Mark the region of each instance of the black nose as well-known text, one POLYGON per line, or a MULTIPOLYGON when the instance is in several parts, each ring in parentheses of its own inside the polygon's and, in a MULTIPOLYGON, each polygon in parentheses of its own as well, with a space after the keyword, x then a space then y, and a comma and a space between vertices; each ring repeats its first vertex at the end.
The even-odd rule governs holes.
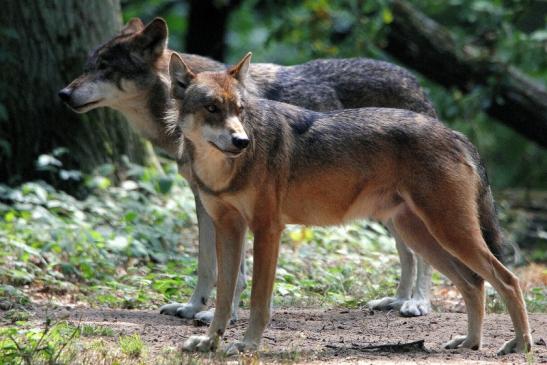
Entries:
POLYGON ((71 94, 71 93, 66 87, 58 92, 58 96, 65 102, 69 102, 71 94))
POLYGON ((245 148, 249 145, 249 141, 250 142, 248 138, 240 135, 233 135, 232 138, 232 142, 234 146, 241 150, 245 148))

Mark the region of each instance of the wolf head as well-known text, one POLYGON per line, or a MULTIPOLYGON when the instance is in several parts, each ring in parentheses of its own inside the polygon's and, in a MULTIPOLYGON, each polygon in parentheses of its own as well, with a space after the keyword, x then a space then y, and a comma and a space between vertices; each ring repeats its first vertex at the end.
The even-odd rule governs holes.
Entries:
POLYGON ((172 54, 169 66, 169 72, 171 80, 171 96, 177 100, 179 113, 177 121, 185 137, 194 143, 217 151, 228 157, 238 157, 250 143, 250 138, 244 127, 241 119, 244 113, 242 100, 245 94, 244 84, 248 76, 248 71, 252 53, 248 53, 238 64, 223 72, 204 72, 196 74, 189 67, 177 54, 172 54))
POLYGON ((167 25, 163 19, 157 18, 145 26, 140 19, 134 18, 123 28, 119 34, 93 51, 86 61, 84 73, 59 92, 59 97, 77 112, 83 113, 98 107, 104 106, 115 107, 122 104, 128 100, 136 97, 154 81, 157 73, 156 67, 167 46, 167 40, 168 34, 167 25))

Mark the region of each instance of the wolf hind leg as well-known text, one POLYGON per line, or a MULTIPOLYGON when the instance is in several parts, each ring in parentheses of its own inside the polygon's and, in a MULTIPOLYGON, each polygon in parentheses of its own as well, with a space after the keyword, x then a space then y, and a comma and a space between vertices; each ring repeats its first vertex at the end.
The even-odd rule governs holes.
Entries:
MULTIPOLYGON (((499 261, 489 249, 482 235, 476 203, 476 192, 464 182, 460 181, 458 185, 447 182, 443 192, 448 196, 459 197, 445 201, 441 199, 434 199, 425 192, 418 193, 415 199, 407 197, 406 201, 410 204, 410 208, 420 217, 440 245, 453 256, 457 258, 473 271, 490 283, 503 298, 511 318, 515 332, 514 340, 509 341, 499 350, 497 354, 505 354, 513 352, 528 352, 531 347, 531 337, 525 304, 518 278, 499 261)), ((479 217, 484 220, 488 217, 479 217)))
POLYGON ((430 233, 422 220, 406 207, 403 207, 394 218, 394 227, 398 234, 414 251, 422 256, 456 285, 462 295, 465 302, 468 314, 468 332, 466 336, 459 336, 444 345, 445 348, 452 348, 463 347, 477 350, 481 347, 482 333, 482 326, 484 314, 484 292, 483 279, 472 271, 459 260, 446 251, 430 233))
POLYGON ((415 316, 420 316, 428 314, 431 308, 429 297, 429 293, 431 281, 431 267, 420 257, 416 255, 407 246, 396 232, 392 222, 387 222, 388 231, 394 236, 401 265, 401 274, 395 297, 386 297, 370 301, 368 303, 369 308, 379 310, 399 310, 401 315, 410 317, 415 316))
POLYGON ((431 303, 430 298, 432 274, 432 267, 420 256, 416 254, 417 270, 416 280, 411 298, 403 303, 400 309, 400 314, 407 317, 418 316, 422 316, 428 314, 431 310, 431 303))
POLYGON ((401 265, 401 271, 400 280, 396 292, 396 296, 392 297, 386 297, 369 301, 368 304, 369 308, 376 310, 399 310, 404 302, 411 299, 414 281, 416 277, 416 259, 413 253, 404 243, 395 230, 392 222, 388 222, 386 225, 396 241, 396 246, 401 265))

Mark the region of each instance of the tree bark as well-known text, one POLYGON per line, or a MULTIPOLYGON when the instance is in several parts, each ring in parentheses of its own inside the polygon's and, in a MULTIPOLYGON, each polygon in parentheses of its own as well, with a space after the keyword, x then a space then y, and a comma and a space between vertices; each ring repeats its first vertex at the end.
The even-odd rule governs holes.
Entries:
POLYGON ((485 110, 487 114, 500 121, 524 136, 542 146, 547 148, 547 90, 538 82, 526 76, 516 68, 503 65, 495 59, 478 56, 483 53, 471 48, 458 49, 449 31, 402 0, 394 0, 392 9, 394 17, 388 31, 386 51, 408 66, 446 87, 456 87, 466 93, 477 85, 490 86, 491 100, 485 110))
POLYGON ((224 1, 204 0, 188 0, 190 6, 188 30, 186 36, 186 52, 210 57, 219 61, 223 61, 225 57, 225 41, 227 30, 227 23, 230 12, 239 6, 241 0, 228 0, 224 1))
POLYGON ((66 147, 70 151, 64 167, 89 171, 103 163, 119 163, 124 155, 137 162, 142 162, 144 149, 141 141, 118 113, 104 109, 90 112, 83 115, 76 114, 63 104, 57 95, 58 91, 82 72, 85 59, 89 51, 115 34, 121 27, 121 17, 119 0, 61 0, 51 1, 20 0, 4 2, 0 17, 0 23, 9 36, 2 45, 8 53, 8 61, 0 63, 0 72, 5 83, 2 88, 5 94, 0 102, 7 109, 7 119, 0 123, 0 140, 10 144, 0 154, 0 181, 14 183, 40 177, 34 165, 38 155, 49 153, 57 147, 66 147))

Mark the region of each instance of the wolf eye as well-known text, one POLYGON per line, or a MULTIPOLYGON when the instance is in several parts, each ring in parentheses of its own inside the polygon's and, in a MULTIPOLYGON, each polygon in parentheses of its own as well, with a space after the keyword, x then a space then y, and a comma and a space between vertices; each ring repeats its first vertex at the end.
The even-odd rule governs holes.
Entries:
POLYGON ((102 61, 97 65, 97 69, 100 70, 105 70, 108 66, 108 64, 106 62, 102 61))
POLYGON ((204 107, 206 108, 208 112, 213 113, 215 113, 219 111, 218 107, 216 105, 212 104, 208 105, 204 107))

